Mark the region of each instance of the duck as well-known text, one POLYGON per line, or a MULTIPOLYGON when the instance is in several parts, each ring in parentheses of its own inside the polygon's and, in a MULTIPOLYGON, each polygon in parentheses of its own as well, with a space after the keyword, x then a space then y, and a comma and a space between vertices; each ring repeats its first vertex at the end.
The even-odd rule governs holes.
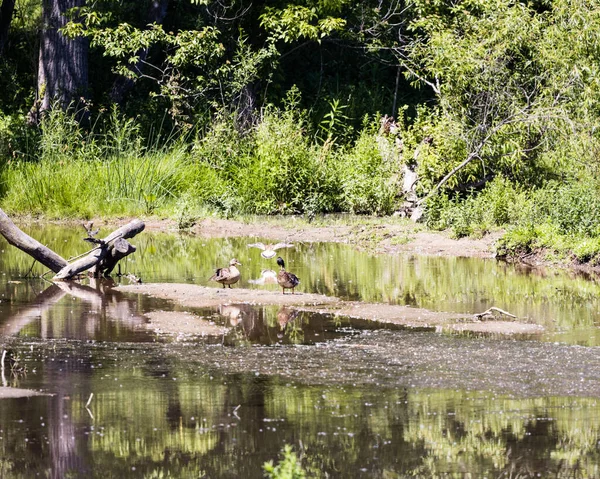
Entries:
POLYGON ((285 289, 292 289, 292 294, 294 294, 294 288, 299 284, 300 280, 296 275, 285 270, 285 263, 282 257, 277 257, 277 263, 281 268, 277 276, 277 280, 278 284, 282 287, 282 293, 285 294, 285 289))
POLYGON ((256 243, 248 244, 248 247, 253 247, 261 249, 261 256, 266 259, 271 259, 277 254, 276 250, 284 248, 294 247, 294 244, 285 242, 280 242, 276 244, 265 244, 261 242, 256 243))
POLYGON ((227 284, 231 289, 231 284, 238 282, 241 276, 240 272, 236 266, 241 266, 242 264, 237 261, 238 260, 234 258, 230 260, 229 267, 221 268, 216 269, 215 274, 208 280, 215 281, 222 284, 224 289, 227 284))

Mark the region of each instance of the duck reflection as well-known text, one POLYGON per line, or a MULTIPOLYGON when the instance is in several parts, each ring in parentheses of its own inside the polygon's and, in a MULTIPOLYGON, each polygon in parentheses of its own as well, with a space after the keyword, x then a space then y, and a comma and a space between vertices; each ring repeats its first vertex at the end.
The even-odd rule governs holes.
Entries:
POLYGON ((221 305, 218 307, 218 311, 221 316, 225 317, 229 325, 234 327, 238 325, 242 321, 243 313, 244 315, 243 305, 221 305))
POLYGON ((289 324, 295 320, 299 316, 299 311, 292 309, 288 307, 282 307, 277 313, 277 320, 281 330, 284 331, 289 324))
POLYGON ((271 284, 277 284, 277 273, 270 269, 262 269, 260 277, 256 279, 252 279, 248 280, 249 283, 254 284, 260 285, 271 284))
POLYGON ((224 323, 233 328, 226 338, 226 343, 230 345, 237 345, 241 343, 258 344, 263 344, 267 345, 281 343, 295 344, 303 342, 304 338, 303 328, 309 327, 309 322, 303 320, 301 312, 287 306, 276 309, 271 306, 259 306, 248 304, 234 304, 232 305, 220 305, 216 311, 224 323))

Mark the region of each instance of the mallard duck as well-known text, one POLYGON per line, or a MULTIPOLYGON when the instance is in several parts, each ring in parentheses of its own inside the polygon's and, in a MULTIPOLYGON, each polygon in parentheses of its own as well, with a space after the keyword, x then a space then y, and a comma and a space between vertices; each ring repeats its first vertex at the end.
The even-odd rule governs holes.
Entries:
POLYGON ((224 289, 227 284, 231 289, 231 284, 235 283, 240 279, 241 275, 240 271, 238 270, 236 266, 242 266, 235 258, 230 260, 229 267, 224 268, 220 268, 216 270, 214 275, 208 280, 215 281, 222 284, 224 289))
POLYGON ((248 247, 253 247, 258 248, 262 250, 261 255, 263 258, 268 259, 273 258, 276 254, 277 249, 293 247, 295 244, 285 242, 281 242, 276 244, 265 244, 261 242, 256 242, 258 243, 248 244, 248 247))
POLYGON ((298 285, 300 281, 298 277, 294 274, 286 271, 284 261, 281 257, 277 257, 277 263, 281 268, 277 276, 277 280, 278 284, 282 287, 283 294, 285 294, 285 289, 292 289, 292 294, 294 294, 294 288, 298 285))

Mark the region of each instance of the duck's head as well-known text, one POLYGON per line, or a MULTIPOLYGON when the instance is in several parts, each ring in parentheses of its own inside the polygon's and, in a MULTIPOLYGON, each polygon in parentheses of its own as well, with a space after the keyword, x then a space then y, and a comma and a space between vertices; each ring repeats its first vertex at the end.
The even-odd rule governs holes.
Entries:
POLYGON ((278 257, 277 260, 276 259, 278 265, 282 268, 286 267, 285 266, 285 265, 284 261, 282 257, 278 257))
POLYGON ((239 266, 243 265, 236 260, 238 259, 233 258, 232 260, 231 258, 229 265, 232 266, 241 265, 239 266))

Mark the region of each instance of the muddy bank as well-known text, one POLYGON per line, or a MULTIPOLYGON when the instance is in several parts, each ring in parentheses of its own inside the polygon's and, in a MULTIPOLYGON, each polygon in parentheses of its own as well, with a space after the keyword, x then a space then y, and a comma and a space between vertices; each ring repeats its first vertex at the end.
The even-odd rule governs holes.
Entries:
POLYGON ((184 306, 196 308, 214 307, 224 304, 233 304, 238 303, 262 305, 314 305, 338 302, 338 298, 328 297, 323 295, 306 293, 284 294, 280 292, 254 289, 235 288, 212 288, 192 284, 170 283, 149 283, 144 284, 121 285, 113 289, 123 292, 145 294, 153 297, 170 300, 184 306))
MULTIPOLYGON (((404 253, 427 255, 490 258, 494 256, 494 244, 503 233, 499 231, 488 234, 481 238, 469 238, 453 239, 448 232, 427 231, 425 227, 399 218, 381 218, 362 216, 343 215, 322 218, 310 224, 301 217, 258 217, 245 220, 206 218, 198 221, 188 233, 208 238, 223 237, 246 237, 259 238, 273 241, 310 242, 339 242, 381 253, 395 254, 404 253)), ((176 222, 167 219, 145 218, 146 231, 178 232, 176 222)), ((130 219, 113 220, 96 219, 93 224, 109 228, 126 223, 130 219)), ((21 218, 21 223, 26 223, 27 219, 21 218)), ((75 227, 80 228, 79 221, 75 227)))
MULTIPOLYGON (((391 323, 412 328, 434 328, 439 330, 464 331, 499 334, 534 334, 543 332, 543 326, 517 321, 481 321, 470 315, 431 311, 427 309, 398 305, 341 301, 337 298, 314 294, 301 293, 284 295, 279 292, 239 288, 212 288, 189 284, 156 283, 118 286, 116 290, 128 293, 144 294, 172 301, 184 307, 197 308, 215 307, 225 304, 244 304, 289 306, 299 310, 351 317, 384 323, 391 323)), ((155 321, 161 321, 159 329, 163 332, 174 334, 184 333, 206 335, 209 327, 206 322, 177 312, 170 316, 166 313, 156 312, 153 317, 155 321)), ((212 334, 220 334, 221 331, 212 334)))

